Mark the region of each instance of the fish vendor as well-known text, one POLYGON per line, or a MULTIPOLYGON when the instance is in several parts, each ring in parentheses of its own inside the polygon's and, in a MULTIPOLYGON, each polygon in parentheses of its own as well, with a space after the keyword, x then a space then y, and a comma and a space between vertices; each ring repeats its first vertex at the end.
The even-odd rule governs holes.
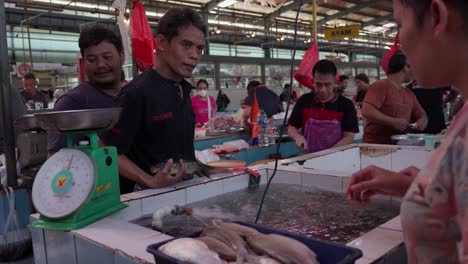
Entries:
POLYGON ((112 130, 101 135, 101 141, 107 145, 115 145, 118 150, 119 171, 121 176, 130 181, 121 186, 121 194, 132 192, 135 184, 143 188, 157 188, 169 185, 179 181, 186 175, 185 166, 181 160, 195 161, 194 144, 195 117, 192 107, 190 96, 192 85, 183 78, 190 78, 192 73, 202 56, 205 45, 207 26, 205 22, 197 12, 189 8, 171 8, 159 21, 156 37, 157 47, 156 64, 138 76, 123 89, 119 97, 120 103, 123 108, 119 122, 112 130), (169 169, 174 163, 180 163, 180 169, 175 176, 170 174, 169 169), (163 164, 163 169, 152 175, 150 168, 158 164, 163 164))

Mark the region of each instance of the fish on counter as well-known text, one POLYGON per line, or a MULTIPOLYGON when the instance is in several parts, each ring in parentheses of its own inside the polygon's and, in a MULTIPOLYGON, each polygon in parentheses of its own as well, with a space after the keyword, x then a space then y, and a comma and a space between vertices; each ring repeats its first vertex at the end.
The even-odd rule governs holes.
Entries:
POLYGON ((176 205, 172 205, 174 206, 169 206, 159 209, 153 213, 152 218, 152 227, 153 229, 161 231, 163 228, 163 218, 168 215, 184 215, 191 216, 193 211, 192 212, 192 208, 176 205))
MULTIPOLYGON (((214 168, 197 161, 192 161, 182 160, 185 167, 185 174, 188 175, 195 174, 201 176, 209 177, 209 176, 214 174, 230 172, 230 170, 219 168, 214 168)), ((171 166, 169 170, 169 174, 173 175, 177 175, 177 173, 181 170, 181 166, 179 162, 174 162, 172 166, 171 166)), ((159 163, 158 165, 150 167, 150 172, 154 175, 164 168, 165 163, 159 163)))

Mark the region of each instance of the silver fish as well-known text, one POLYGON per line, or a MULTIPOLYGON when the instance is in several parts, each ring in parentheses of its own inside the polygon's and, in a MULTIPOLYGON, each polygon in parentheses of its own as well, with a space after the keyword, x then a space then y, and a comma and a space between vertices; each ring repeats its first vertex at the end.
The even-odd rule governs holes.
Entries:
POLYGON ((280 235, 272 234, 264 235, 266 234, 259 234, 255 235, 251 235, 246 238, 248 245, 258 253, 268 255, 278 260, 282 263, 287 264, 317 264, 319 263, 314 252, 302 243, 294 239, 280 235))
POLYGON ((160 247, 158 250, 162 253, 181 261, 185 261, 196 264, 222 264, 223 262, 216 253, 210 250, 206 244, 201 241, 190 238, 180 238, 167 243, 160 247))

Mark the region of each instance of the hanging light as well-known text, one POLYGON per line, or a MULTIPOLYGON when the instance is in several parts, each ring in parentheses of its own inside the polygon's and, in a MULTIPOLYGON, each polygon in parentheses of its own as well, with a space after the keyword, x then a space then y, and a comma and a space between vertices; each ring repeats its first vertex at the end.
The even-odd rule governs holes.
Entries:
POLYGON ((256 35, 256 33, 254 32, 252 32, 251 36, 253 39, 256 35))
POLYGON ((220 28, 219 30, 218 28, 215 33, 218 34, 222 33, 221 32, 220 28))

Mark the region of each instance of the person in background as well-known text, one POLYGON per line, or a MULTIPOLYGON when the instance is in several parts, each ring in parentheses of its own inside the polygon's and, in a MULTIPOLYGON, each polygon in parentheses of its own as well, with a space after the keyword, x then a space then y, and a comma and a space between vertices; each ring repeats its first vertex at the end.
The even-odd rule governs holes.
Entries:
POLYGON ((427 116, 428 122, 426 128, 420 132, 428 134, 438 134, 443 130, 447 128, 445 120, 444 109, 444 104, 443 95, 445 91, 453 91, 450 86, 443 87, 434 89, 429 89, 418 87, 417 84, 414 84, 409 86, 409 87, 416 97, 419 103, 424 110, 427 116))
POLYGON ((228 96, 224 93, 223 93, 221 89, 219 89, 216 101, 217 107, 217 111, 220 112, 225 112, 226 110, 226 109, 230 103, 231 102, 228 96))
POLYGON ((256 116, 260 110, 264 110, 268 117, 270 117, 280 112, 281 112, 282 106, 281 108, 280 98, 277 94, 266 87, 266 86, 255 80, 249 82, 247 87, 248 95, 244 102, 242 106, 243 110, 244 124, 248 124, 248 120, 255 120, 254 116, 256 116), (258 105, 255 105, 255 100, 257 101, 258 105))
POLYGON ((404 133, 410 128, 410 122, 415 120, 415 126, 411 128, 422 131, 427 127, 427 116, 423 109, 410 89, 402 86, 403 83, 408 83, 412 77, 409 65, 405 54, 398 52, 390 58, 389 63, 388 78, 376 82, 369 87, 363 103, 362 113, 366 120, 366 124, 364 130, 363 143, 386 144, 392 144, 391 136, 394 135, 404 133))
MULTIPOLYGON (((283 109, 283 112, 285 109, 284 104, 282 103, 286 103, 288 101, 289 97, 288 95, 290 91, 290 84, 285 84, 283 90, 283 91, 280 95, 280 101, 282 105, 283 109)), ((297 92, 294 90, 292 90, 291 95, 291 103, 296 102, 297 100, 297 92)))
POLYGON ((315 90, 313 93, 305 94, 299 98, 293 110, 289 119, 288 134, 296 143, 297 147, 303 150, 307 149, 308 143, 302 134, 300 134, 299 129, 304 130, 309 119, 322 120, 326 120, 330 121, 337 120, 343 133, 342 138, 334 145, 328 147, 337 147, 353 143, 354 134, 359 132, 358 121, 355 108, 352 101, 342 96, 335 93, 337 68, 334 63, 328 60, 320 60, 314 67, 312 72, 315 90))
POLYGON ((195 123, 198 125, 202 125, 209 121, 214 115, 217 110, 217 106, 214 97, 208 95, 208 85, 207 80, 201 79, 197 83, 196 90, 197 88, 197 94, 191 98, 192 102, 192 106, 195 114, 195 123))
POLYGON ((346 75, 340 75, 339 78, 338 86, 335 89, 336 94, 339 95, 343 95, 344 92, 348 85, 349 79, 350 78, 346 75))
POLYGON ((155 65, 141 74, 124 87, 119 97, 122 108, 120 119, 113 129, 99 136, 103 144, 117 146, 118 152, 119 174, 134 183, 126 185, 121 188, 121 193, 133 191, 133 185, 137 184, 137 189, 152 188, 159 188, 181 181, 186 173, 184 161, 195 161, 194 139, 195 127, 195 115, 192 108, 190 93, 193 87, 185 78, 189 78, 202 57, 206 41, 207 24, 197 12, 190 8, 171 8, 161 17, 156 31, 157 51, 157 57, 155 65), (171 175, 169 170, 175 162, 180 165, 180 169, 176 175, 171 175), (159 167, 157 173, 151 168, 159 167))
POLYGON ((51 102, 53 97, 52 92, 53 91, 47 90, 41 90, 41 91, 43 94, 47 103, 47 105, 48 107, 51 102))
POLYGON ((367 91, 370 86, 370 82, 368 76, 362 72, 355 77, 355 81, 357 88, 357 92, 356 96, 354 100, 357 106, 362 107, 362 103, 366 94, 367 91))
MULTIPOLYGON (((464 97, 465 104, 452 124, 440 146, 432 152, 428 164, 419 164, 422 169, 411 167, 399 172, 390 171, 374 166, 370 166, 359 172, 353 174, 347 188, 348 198, 367 203, 373 195, 388 195, 403 197, 400 213, 404 242, 407 254, 407 263, 412 264, 439 263, 467 263, 468 257, 468 185, 468 105, 464 97)), ((399 26, 401 47, 407 56, 413 70, 414 77, 422 87, 440 87, 449 83, 463 95, 468 95, 468 62, 466 29, 468 25, 468 2, 463 0, 454 1, 436 0, 393 0, 393 10, 396 22, 399 26)))
POLYGON ((43 93, 37 90, 37 80, 33 73, 28 73, 23 76, 23 89, 20 93, 23 98, 24 104, 26 105, 26 109, 30 111, 39 110, 47 108, 47 102, 45 97, 43 93))
POLYGON ((128 84, 128 81, 126 80, 124 71, 122 70, 120 81, 121 88, 128 84))
POLYGON ((61 89, 59 88, 55 90, 52 94, 52 99, 50 103, 49 101, 48 107, 49 109, 53 109, 55 106, 55 104, 59 97, 60 98, 64 93, 65 92, 61 89))
MULTIPOLYGON (((81 84, 59 97, 55 103, 54 110, 58 111, 88 109, 110 108, 115 107, 115 100, 121 88, 120 81, 124 56, 122 42, 118 35, 113 31, 101 25, 96 24, 83 29, 79 38, 79 45, 80 51, 84 60, 84 68, 88 81, 81 84)), ((48 145, 49 157, 66 146, 66 135, 63 133, 49 133, 48 138, 48 145)))

